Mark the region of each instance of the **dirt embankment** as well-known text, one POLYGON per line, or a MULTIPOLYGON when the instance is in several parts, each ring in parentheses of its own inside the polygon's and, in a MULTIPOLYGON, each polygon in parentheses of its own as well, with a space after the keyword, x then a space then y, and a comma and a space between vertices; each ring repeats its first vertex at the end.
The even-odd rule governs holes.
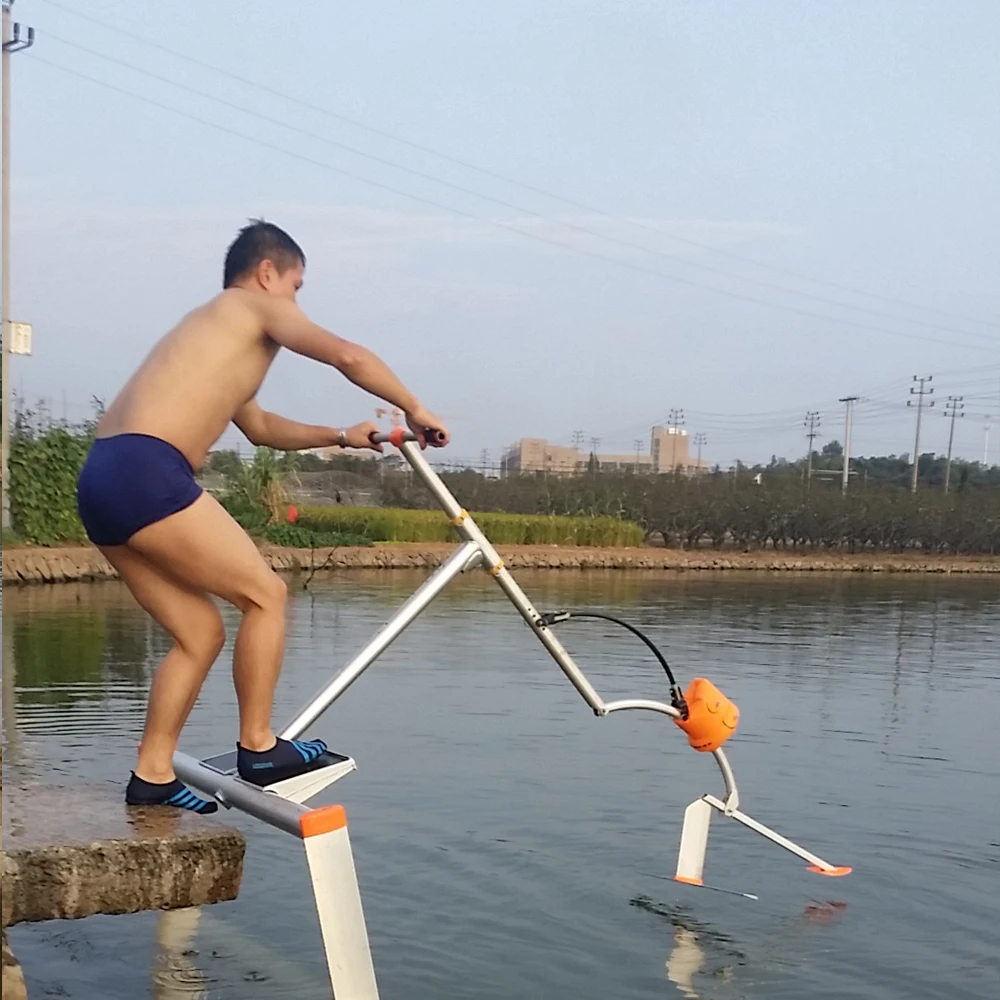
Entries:
MULTIPOLYGON (((545 546, 499 546, 500 554, 510 568, 575 570, 600 569, 627 570, 817 572, 980 574, 1000 574, 1000 557, 921 556, 917 554, 859 554, 691 551, 644 548, 607 549, 545 546)), ((455 547, 447 544, 398 543, 364 548, 347 547, 311 550, 264 546, 261 551, 275 570, 291 572, 318 570, 431 568, 440 564, 455 547)), ((4 584, 50 583, 114 578, 116 573, 96 549, 89 547, 24 547, 5 547, 2 554, 2 580, 4 584)))

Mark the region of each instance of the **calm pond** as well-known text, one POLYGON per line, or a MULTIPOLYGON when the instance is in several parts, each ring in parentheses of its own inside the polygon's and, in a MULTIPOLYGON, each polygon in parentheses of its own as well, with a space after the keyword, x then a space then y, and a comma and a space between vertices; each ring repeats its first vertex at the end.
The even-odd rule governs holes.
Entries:
MULTIPOLYGON (((591 573, 520 573, 518 578, 539 608, 601 608, 649 630, 685 685, 695 674, 711 677, 741 708, 740 729, 728 746, 746 811, 854 874, 839 880, 810 875, 799 861, 734 823, 714 822, 705 881, 760 896, 757 902, 672 882, 683 809, 701 793, 722 791, 714 761, 689 750, 681 733, 664 717, 629 712, 597 721, 489 579, 478 575, 455 584, 309 732, 356 758, 359 768, 314 802, 342 801, 347 807, 381 994, 387 1000, 523 998, 617 1000, 668 998, 986 1000, 1000 995, 1000 579, 987 578, 591 573)), ((35 998, 313 1000, 330 994, 301 848, 287 836, 230 812, 249 838, 245 879, 237 902, 191 911, 16 927, 10 936, 35 998)), ((3 731, 5 780, 124 784, 142 728, 146 685, 168 643, 117 583, 5 589, 3 731)), ((294 593, 276 724, 291 716, 376 629, 423 578, 415 572, 337 574, 294 593)), ((603 696, 667 698, 663 673, 641 645, 609 624, 580 622, 561 626, 559 633, 603 696)), ((198 756, 229 748, 235 738, 235 704, 226 655, 211 676, 184 734, 183 749, 198 756)))

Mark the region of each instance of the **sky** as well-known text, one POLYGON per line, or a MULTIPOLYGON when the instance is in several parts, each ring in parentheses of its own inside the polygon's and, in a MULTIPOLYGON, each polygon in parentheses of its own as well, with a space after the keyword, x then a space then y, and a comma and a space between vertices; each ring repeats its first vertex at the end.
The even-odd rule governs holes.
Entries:
MULTIPOLYGON (((300 304, 316 322, 377 352, 453 431, 452 458, 491 458, 519 437, 600 439, 599 450, 630 452, 677 409, 688 432, 705 434, 704 458, 723 466, 805 454, 805 413, 820 413, 816 447, 843 436, 844 396, 857 395, 852 451, 856 454, 913 453, 915 420, 907 404, 914 375, 932 375, 935 407, 925 412, 920 451, 947 450, 947 396, 964 396, 964 415, 955 426, 955 454, 982 459, 987 415, 994 416, 989 461, 1000 462, 1000 100, 1000 5, 994 0, 854 0, 836 4, 649 0, 509 0, 505 3, 286 0, 280 4, 16 0, 14 18, 37 29, 35 47, 12 58, 12 314, 34 326, 34 354, 13 359, 12 382, 30 404, 43 396, 54 415, 81 419, 94 396, 109 402, 154 343, 186 312, 219 291, 224 250, 246 219, 261 216, 290 230, 309 258, 300 304)), ((338 426, 372 418, 379 402, 320 364, 282 352, 259 395, 262 405, 296 419, 338 426)), ((219 446, 242 440, 232 428, 219 446)))

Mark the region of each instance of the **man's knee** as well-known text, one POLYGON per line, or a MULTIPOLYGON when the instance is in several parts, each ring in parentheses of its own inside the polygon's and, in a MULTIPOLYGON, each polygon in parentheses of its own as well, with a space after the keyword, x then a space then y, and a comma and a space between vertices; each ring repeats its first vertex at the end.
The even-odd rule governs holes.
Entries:
POLYGON ((270 612, 283 615, 287 601, 287 587, 283 579, 271 570, 259 577, 248 596, 248 606, 243 608, 244 612, 254 607, 270 612))
POLYGON ((177 645, 198 662, 210 665, 215 661, 223 649, 226 639, 224 625, 220 614, 214 606, 207 605, 204 616, 195 616, 197 620, 188 620, 183 634, 173 636, 177 645))

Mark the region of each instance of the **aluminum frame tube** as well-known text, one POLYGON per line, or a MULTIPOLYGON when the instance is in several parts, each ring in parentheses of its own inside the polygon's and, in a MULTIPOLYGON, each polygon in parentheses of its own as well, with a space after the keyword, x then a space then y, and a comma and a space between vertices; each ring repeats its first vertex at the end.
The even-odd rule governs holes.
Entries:
POLYGON ((837 871, 836 867, 779 834, 775 831, 737 809, 727 810, 726 805, 714 796, 704 795, 703 800, 714 808, 793 854, 819 868, 825 871, 837 871))
POLYGON ((289 801, 278 795, 250 785, 231 775, 224 774, 179 751, 174 753, 173 762, 177 777, 184 783, 217 801, 227 808, 236 808, 276 828, 301 839, 300 816, 310 811, 309 807, 289 801))
POLYGON ((542 623, 539 613, 505 567, 497 551, 468 514, 459 504, 423 456, 419 447, 414 441, 406 440, 400 445, 400 450, 424 484, 440 504, 460 535, 477 546, 487 561, 487 569, 529 626, 573 685, 596 714, 602 716, 607 712, 604 701, 550 629, 542 623))
POLYGON ((317 720, 407 627, 453 579, 467 569, 473 557, 479 555, 478 546, 467 540, 455 550, 393 615, 382 628, 340 672, 337 676, 316 695, 286 726, 279 734, 282 739, 295 739, 317 720))

